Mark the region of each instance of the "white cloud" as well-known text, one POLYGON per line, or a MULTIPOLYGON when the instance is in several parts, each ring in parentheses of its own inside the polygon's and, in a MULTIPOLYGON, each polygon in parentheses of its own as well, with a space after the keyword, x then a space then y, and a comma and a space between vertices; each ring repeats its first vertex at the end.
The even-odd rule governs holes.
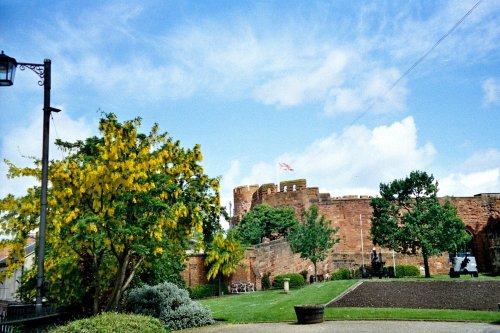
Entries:
MULTIPOLYGON (((43 114, 41 105, 39 108, 27 116, 26 125, 16 128, 12 128, 4 137, 3 145, 1 150, 2 154, 2 162, 0 164, 0 179, 2 179, 2 185, 0 189, 0 197, 3 197, 10 193, 18 196, 24 194, 27 188, 35 185, 39 185, 39 181, 32 178, 25 178, 7 179, 7 166, 3 163, 3 159, 7 159, 20 167, 26 167, 34 165, 32 157, 40 160, 42 153, 42 142, 43 114)), ((91 124, 83 118, 73 120, 63 106, 56 106, 62 110, 62 112, 52 114, 53 119, 50 124, 50 135, 49 160, 63 158, 64 154, 53 144, 56 138, 66 141, 73 142, 79 139, 84 139, 94 134, 92 129, 97 129, 96 124, 91 124)))
POLYGON ((462 196, 469 196, 481 193, 493 192, 498 193, 500 192, 500 168, 495 168, 491 169, 486 169, 482 171, 465 173, 454 173, 450 174, 439 181, 439 186, 440 188, 439 195, 462 196))
MULTIPOLYGON (((353 194, 358 195, 378 195, 379 184, 406 177, 413 170, 429 171, 434 166, 436 151, 431 143, 419 144, 416 124, 411 116, 402 120, 386 126, 381 126, 371 129, 364 126, 352 126, 347 128, 340 134, 333 133, 312 143, 302 151, 294 153, 288 153, 278 157, 275 161, 285 161, 294 167, 294 172, 280 171, 279 180, 306 178, 309 186, 318 186, 320 191, 329 193, 333 196, 353 194)), ((473 154, 457 167, 444 167, 447 171, 434 175, 439 182, 440 196, 471 196, 479 193, 500 192, 500 150, 488 149, 473 154)), ((233 161, 231 168, 223 179, 223 187, 232 201, 232 189, 237 186, 270 183, 275 183, 277 179, 276 166, 269 163, 260 162, 250 167, 248 171, 241 170, 239 163, 233 161), (230 183, 224 183, 228 178, 230 183), (247 171, 246 175, 240 174, 247 171)))
POLYGON ((484 81, 483 82, 482 87, 484 95, 483 98, 483 105, 486 107, 493 105, 500 105, 500 80, 499 80, 495 78, 489 78, 484 81))
POLYGON ((475 194, 492 192, 496 193, 500 193, 500 150, 496 149, 486 149, 488 150, 478 151, 474 153, 458 166, 451 169, 452 173, 446 174, 439 178, 440 195, 466 196, 470 196, 475 194))
POLYGON ((436 152, 433 146, 429 143, 419 146, 416 126, 412 117, 408 117, 399 122, 396 122, 388 126, 382 126, 372 129, 362 126, 352 126, 344 130, 340 136, 334 135, 318 140, 308 147, 305 152, 294 156, 290 155, 290 160, 294 163, 295 167, 309 179, 323 188, 331 190, 339 194, 346 194, 350 188, 366 188, 377 189, 380 182, 385 182, 404 175, 415 169, 423 169, 430 164, 436 152))
POLYGON ((241 185, 237 181, 237 177, 239 176, 241 168, 239 160, 232 160, 229 167, 224 173, 224 175, 222 178, 220 191, 221 195, 221 205, 229 208, 229 202, 233 202, 233 197, 232 192, 234 188, 241 185))
POLYGON ((292 70, 295 73, 286 75, 280 78, 268 81, 256 88, 254 93, 257 100, 261 101, 266 104, 275 104, 281 106, 294 106, 302 104, 309 101, 324 100, 332 86, 337 86, 343 82, 343 73, 348 63, 349 58, 354 57, 350 52, 342 51, 334 51, 327 55, 322 63, 316 68, 306 71, 296 68, 292 70))
MULTIPOLYGON (((424 170, 431 164, 436 152, 431 142, 419 146, 416 126, 412 116, 387 126, 381 126, 371 129, 364 126, 352 126, 347 128, 339 135, 334 133, 327 137, 318 140, 312 143, 303 151, 295 153, 289 153, 278 157, 277 161, 285 161, 294 167, 294 171, 290 173, 280 172, 280 179, 303 178, 307 179, 309 186, 319 186, 321 191, 329 192, 332 196, 351 194, 376 194, 380 183, 403 177, 415 170, 424 170)), ((260 184, 276 181, 276 167, 271 164, 262 162, 253 166, 249 172, 248 176, 242 177, 240 185, 260 184)))
POLYGON ((462 173, 468 171, 477 172, 482 170, 498 168, 500 165, 500 149, 485 149, 487 150, 478 151, 476 152, 466 159, 459 169, 462 173))
POLYGON ((403 110, 405 108, 407 89, 405 86, 406 80, 401 80, 399 84, 393 87, 394 82, 401 76, 400 72, 396 69, 388 69, 376 68, 372 70, 364 69, 354 66, 359 70, 368 74, 352 73, 353 76, 360 76, 356 85, 349 88, 337 87, 332 88, 325 105, 325 113, 330 114, 349 112, 369 111, 379 113, 385 113, 403 110))
MULTIPOLYGON (((278 14, 287 18, 278 25, 275 20, 261 17, 262 6, 250 6, 247 12, 229 11, 225 20, 210 19, 205 16, 181 19, 173 26, 166 22, 153 31, 137 34, 137 22, 147 19, 148 11, 157 9, 133 1, 129 3, 105 5, 86 10, 75 18, 57 17, 54 23, 35 37, 53 55, 61 68, 60 74, 54 75, 57 85, 70 84, 71 80, 81 80, 108 92, 116 88, 132 98, 156 102, 160 100, 185 98, 197 93, 213 92, 227 96, 253 97, 259 102, 280 107, 298 106, 307 103, 320 103, 329 116, 341 112, 392 112, 404 109, 407 95, 406 81, 402 81, 388 94, 388 89, 408 66, 426 52, 474 3, 467 1, 433 5, 432 14, 423 14, 419 4, 399 4, 396 11, 393 6, 366 4, 360 5, 349 26, 334 14, 330 19, 314 12, 319 8, 312 6, 308 14, 317 19, 305 20, 306 14, 297 12, 290 8, 278 14), (113 51, 120 52, 119 62, 110 59, 113 51), (134 45, 132 52, 125 45, 134 45)), ((479 59, 499 43, 500 29, 495 22, 495 15, 500 8, 498 4, 487 2, 480 5, 446 41, 433 51, 430 57, 441 61, 479 59)), ((273 6, 267 6, 269 18, 275 15, 273 6)))

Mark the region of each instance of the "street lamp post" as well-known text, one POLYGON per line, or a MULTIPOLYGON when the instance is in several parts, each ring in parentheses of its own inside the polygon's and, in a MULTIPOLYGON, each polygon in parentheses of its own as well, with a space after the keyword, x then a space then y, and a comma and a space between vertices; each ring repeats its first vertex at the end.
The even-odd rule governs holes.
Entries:
POLYGON ((20 70, 30 69, 37 74, 40 79, 37 84, 44 87, 43 122, 42 174, 41 181, 40 216, 37 265, 36 302, 36 312, 40 313, 42 309, 42 298, 44 283, 45 236, 46 230, 47 198, 48 172, 49 142, 50 116, 51 112, 58 112, 61 110, 50 107, 51 73, 51 59, 45 59, 43 64, 25 63, 17 62, 15 59, 8 56, 2 51, 0 55, 0 86, 9 86, 13 85, 16 67, 19 66, 20 70))

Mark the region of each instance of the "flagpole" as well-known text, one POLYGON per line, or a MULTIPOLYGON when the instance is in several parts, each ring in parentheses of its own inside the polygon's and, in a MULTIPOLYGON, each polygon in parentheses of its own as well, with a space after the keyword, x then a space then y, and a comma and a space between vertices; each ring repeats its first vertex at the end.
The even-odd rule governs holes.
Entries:
POLYGON ((361 230, 360 229, 361 244, 362 260, 362 264, 363 266, 365 265, 364 250, 363 230, 362 221, 362 217, 360 213, 359 215, 360 224, 361 230))
POLYGON ((393 261, 394 277, 396 277, 396 267, 395 256, 395 252, 394 250, 392 251, 393 261))
POLYGON ((279 179, 280 167, 279 162, 277 162, 276 167, 276 171, 277 187, 277 192, 280 192, 280 186, 279 179))

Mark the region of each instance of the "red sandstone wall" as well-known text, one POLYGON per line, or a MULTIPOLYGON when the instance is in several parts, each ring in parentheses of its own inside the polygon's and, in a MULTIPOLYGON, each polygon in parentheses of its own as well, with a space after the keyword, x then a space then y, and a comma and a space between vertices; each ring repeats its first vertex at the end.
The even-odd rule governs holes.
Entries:
POLYGON ((192 286, 202 284, 207 284, 208 282, 206 278, 207 271, 204 265, 204 261, 205 255, 193 255, 188 258, 186 264, 186 268, 182 273, 181 271, 181 276, 188 286, 192 286))
POLYGON ((260 189, 258 185, 252 185, 250 186, 241 186, 234 189, 233 192, 234 204, 233 217, 231 220, 231 227, 238 225, 242 216, 251 209, 253 200, 253 196, 256 191, 260 189))
MULTIPOLYGON (((297 216, 314 204, 318 205, 320 213, 325 215, 334 227, 338 227, 339 231, 337 235, 341 240, 334 251, 341 256, 357 257, 356 263, 361 265, 361 252, 369 253, 373 243, 369 240, 372 210, 370 206, 370 197, 347 196, 340 198, 331 198, 328 193, 319 193, 318 187, 308 188, 304 179, 280 182, 281 192, 277 192, 277 186, 273 184, 265 184, 255 190, 253 194, 251 207, 263 203, 273 206, 289 206, 294 208, 297 216), (361 233, 363 233, 363 242, 361 242, 361 233)), ((458 213, 473 236, 473 248, 480 271, 499 271, 500 267, 496 262, 493 252, 498 250, 493 236, 489 236, 485 229, 494 221, 500 220, 500 195, 483 195, 459 198, 442 198, 442 200, 449 199, 457 208, 458 213)), ((447 258, 443 256, 434 260, 430 272, 446 272, 448 268, 447 258)), ((407 259, 401 258, 401 260, 421 265, 420 260, 415 258, 407 259)), ((239 198, 235 196, 235 208, 239 198)), ((296 262, 289 267, 298 267, 296 262)), ((281 271, 280 267, 271 270, 281 271)), ((290 259, 282 258, 286 261, 290 259)), ((251 187, 255 189, 255 185, 251 187)))
POLYGON ((492 271, 499 272, 500 266, 494 259, 495 253, 493 236, 488 235, 487 229, 489 225, 500 219, 500 196, 483 194, 474 197, 444 198, 443 199, 449 199, 457 208, 458 214, 464 221, 469 231, 473 236, 473 248, 480 271, 492 271))

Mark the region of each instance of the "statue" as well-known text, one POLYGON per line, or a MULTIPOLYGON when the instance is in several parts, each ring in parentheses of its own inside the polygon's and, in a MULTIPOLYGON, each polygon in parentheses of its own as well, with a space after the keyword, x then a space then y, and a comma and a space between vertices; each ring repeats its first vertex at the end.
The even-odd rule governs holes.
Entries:
POLYGON ((385 263, 382 259, 382 255, 380 251, 377 255, 376 249, 374 246, 373 249, 371 253, 371 275, 372 277, 377 276, 381 279, 384 275, 384 267, 385 263))

